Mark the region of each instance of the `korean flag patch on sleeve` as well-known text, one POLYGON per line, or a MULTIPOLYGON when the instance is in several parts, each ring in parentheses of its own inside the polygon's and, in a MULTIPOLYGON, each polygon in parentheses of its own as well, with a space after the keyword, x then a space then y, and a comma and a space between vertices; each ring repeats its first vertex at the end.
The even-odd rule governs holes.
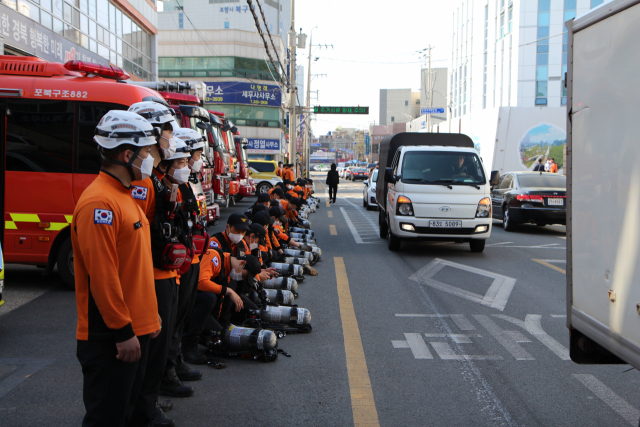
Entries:
POLYGON ((214 256, 212 260, 213 264, 217 267, 219 266, 219 260, 217 256, 214 256))
POLYGON ((109 210, 103 209, 95 209, 94 212, 94 224, 103 224, 112 225, 113 219, 113 212, 109 210))
POLYGON ((133 186, 132 189, 132 197, 135 199, 143 200, 147 200, 147 195, 148 189, 144 187, 137 186, 133 186))
POLYGON ((219 246, 218 242, 212 240, 210 243, 210 247, 213 248, 218 248, 219 246))

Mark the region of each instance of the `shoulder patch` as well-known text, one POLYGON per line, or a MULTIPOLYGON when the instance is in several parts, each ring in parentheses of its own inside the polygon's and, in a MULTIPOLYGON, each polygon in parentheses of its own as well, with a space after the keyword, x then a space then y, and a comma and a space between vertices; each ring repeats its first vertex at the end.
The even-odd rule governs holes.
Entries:
POLYGON ((211 240, 210 245, 211 248, 218 248, 219 246, 218 242, 211 240))
POLYGON ((103 209, 95 209, 94 212, 94 224, 103 224, 112 225, 113 219, 113 212, 109 210, 103 209))
POLYGON ((144 187, 137 186, 133 186, 132 191, 132 195, 134 199, 145 200, 147 200, 147 195, 148 189, 144 187))
POLYGON ((216 256, 215 255, 212 259, 213 264, 217 267, 219 266, 219 258, 216 256))

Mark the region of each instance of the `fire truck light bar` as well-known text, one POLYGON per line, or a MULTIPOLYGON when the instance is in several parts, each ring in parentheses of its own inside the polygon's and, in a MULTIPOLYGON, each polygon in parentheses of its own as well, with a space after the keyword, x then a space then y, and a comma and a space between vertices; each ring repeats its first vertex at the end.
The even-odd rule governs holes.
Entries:
POLYGON ((73 71, 84 72, 84 73, 97 75, 102 77, 115 78, 121 80, 125 80, 130 78, 130 75, 125 71, 118 67, 104 66, 97 64, 75 60, 66 62, 63 66, 68 70, 73 71))

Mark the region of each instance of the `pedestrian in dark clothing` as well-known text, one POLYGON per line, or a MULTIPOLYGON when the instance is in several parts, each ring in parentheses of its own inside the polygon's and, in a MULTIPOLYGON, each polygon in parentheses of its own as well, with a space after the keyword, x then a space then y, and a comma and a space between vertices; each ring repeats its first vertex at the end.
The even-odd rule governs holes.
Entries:
POLYGON ((544 165, 542 162, 542 158, 539 158, 537 163, 534 168, 533 171, 539 171, 544 172, 544 165))
POLYGON ((329 187, 329 196, 330 202, 336 203, 336 195, 339 182, 339 175, 336 169, 337 167, 335 163, 332 163, 331 168, 327 175, 326 183, 329 187))

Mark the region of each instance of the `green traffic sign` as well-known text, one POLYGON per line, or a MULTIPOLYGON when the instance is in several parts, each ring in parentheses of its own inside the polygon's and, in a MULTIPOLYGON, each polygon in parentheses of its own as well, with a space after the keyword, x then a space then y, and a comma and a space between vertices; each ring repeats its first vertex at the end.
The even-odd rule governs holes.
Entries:
POLYGON ((328 107, 314 106, 314 114, 369 114, 369 107, 328 107))

